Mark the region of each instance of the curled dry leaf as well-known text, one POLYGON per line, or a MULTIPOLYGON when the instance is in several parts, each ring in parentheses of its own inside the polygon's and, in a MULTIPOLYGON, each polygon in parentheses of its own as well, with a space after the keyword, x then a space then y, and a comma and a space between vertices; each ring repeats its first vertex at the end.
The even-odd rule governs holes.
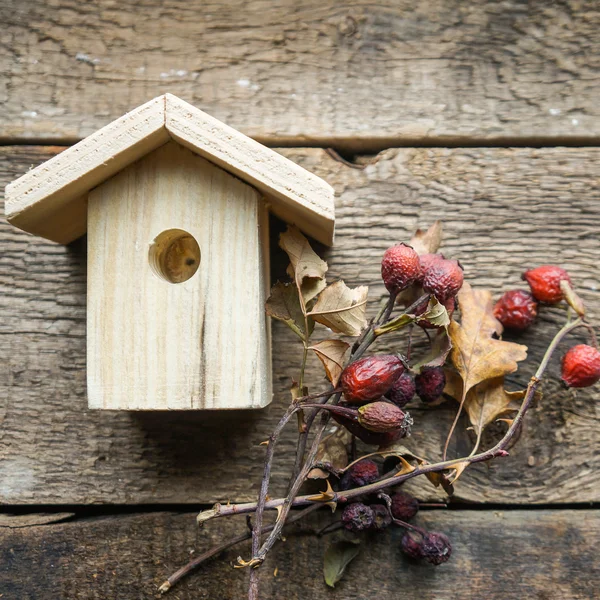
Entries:
POLYGON ((327 377, 334 387, 336 387, 344 367, 345 357, 350 345, 342 340, 329 339, 312 345, 310 349, 314 351, 317 356, 322 362, 326 372, 327 377))
POLYGON ((325 581, 327 585, 333 588, 339 582, 343 575, 347 566, 359 553, 359 541, 342 540, 332 543, 325 552, 323 572, 325 581))
MULTIPOLYGON (((319 445, 317 452, 314 463, 330 465, 334 471, 342 471, 348 465, 348 447, 352 436, 348 430, 343 427, 338 427, 334 432, 323 438, 319 445)), ((327 479, 330 473, 320 468, 314 468, 308 473, 308 478, 313 479, 327 479)))
MULTIPOLYGON (((305 342, 305 328, 304 315, 300 303, 298 291, 294 284, 277 282, 271 289, 271 294, 267 300, 266 305, 266 311, 269 316, 278 320, 282 321, 305 342)), ((315 322, 311 317, 307 317, 308 331, 308 338, 314 329, 315 322)))
POLYGON ((288 255, 290 262, 287 273, 294 281, 301 292, 302 302, 304 306, 324 289, 326 285, 325 276, 329 266, 313 250, 305 236, 295 227, 288 227, 287 231, 281 235, 279 245, 288 255))
POLYGON ((413 369, 415 371, 420 371, 425 366, 429 367, 442 366, 445 364, 448 355, 452 348, 452 344, 446 328, 439 329, 431 340, 430 350, 419 361, 414 364, 413 369))
POLYGON ((324 288, 315 305, 309 314, 318 322, 328 327, 336 333, 351 336, 358 336, 367 324, 366 317, 366 306, 368 291, 368 286, 360 286, 351 290, 343 281, 338 281, 324 288))
MULTIPOLYGON (((464 404, 464 408, 468 415, 475 434, 479 437, 486 427, 508 412, 518 410, 519 402, 525 395, 525 390, 509 392, 504 389, 504 377, 497 377, 480 383, 468 392, 464 404)), ((454 371, 446 370, 446 386, 443 392, 460 402, 463 392, 463 385, 461 377, 454 371)))
POLYGON ((409 243, 419 255, 425 254, 436 253, 441 245, 442 235, 442 223, 438 220, 425 231, 418 228, 409 243))
POLYGON ((463 382, 462 398, 464 398, 471 388, 483 381, 494 378, 501 377, 518 369, 518 361, 524 360, 527 355, 527 346, 495 339, 493 335, 502 333, 502 324, 494 317, 491 292, 484 290, 474 290, 466 281, 458 295, 461 312, 461 323, 452 320, 448 328, 453 347, 450 354, 451 359, 463 382))

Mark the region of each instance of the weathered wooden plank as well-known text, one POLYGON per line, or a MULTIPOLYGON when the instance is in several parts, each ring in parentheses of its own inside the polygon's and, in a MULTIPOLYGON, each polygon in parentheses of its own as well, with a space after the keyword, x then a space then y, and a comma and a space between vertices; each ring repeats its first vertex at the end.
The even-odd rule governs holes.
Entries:
POLYGON ((417 6, 409 0, 359 1, 282 0, 241 2, 173 0, 166 4, 161 0, 114 2, 9 0, 1 4, 0 71, 5 74, 0 88, 3 110, 0 119, 0 135, 5 139, 74 140, 85 136, 162 92, 170 91, 245 133, 273 144, 300 140, 358 148, 426 141, 455 144, 475 139, 492 141, 573 139, 595 141, 600 133, 600 109, 596 100, 600 38, 600 15, 594 0, 523 4, 519 0, 471 2, 438 0, 417 6))
MULTIPOLYGON (((396 528, 362 539, 360 554, 350 566, 344 578, 333 591, 327 588, 322 577, 323 555, 332 538, 287 534, 285 543, 278 544, 262 569, 261 598, 364 598, 420 600, 467 600, 519 598, 586 600, 596 596, 600 570, 596 557, 600 534, 600 518, 597 511, 532 510, 528 511, 431 511, 420 516, 417 523, 429 529, 446 532, 454 546, 451 561, 438 567, 409 561, 398 548, 403 530, 396 528)), ((192 514, 153 513, 144 515, 97 518, 43 526, 0 530, 0 591, 5 597, 23 600, 131 598, 157 598, 157 587, 175 570, 206 549, 241 532, 245 526, 242 520, 215 523, 198 532, 192 514)), ((247 571, 231 568, 238 556, 248 557, 249 544, 240 544, 180 582, 166 597, 178 600, 202 598, 221 599, 243 598, 246 594, 247 571)), ((328 521, 313 518, 308 525, 319 525, 328 521)))
MULTIPOLYGON (((204 502, 253 499, 262 468, 263 442, 282 412, 291 376, 297 375, 302 354, 293 334, 276 322, 274 329, 274 403, 264 411, 215 413, 159 414, 87 411, 85 393, 85 304, 86 258, 82 241, 65 248, 20 232, 2 221, 0 225, 0 393, 0 500, 4 503, 117 503, 204 502)), ((597 235, 600 206, 600 149, 403 149, 384 152, 362 169, 349 168, 318 149, 287 150, 283 153, 326 179, 337 191, 337 244, 326 252, 332 278, 343 277, 351 284, 371 284, 371 315, 384 291, 379 279, 379 259, 388 244, 407 239, 414 228, 440 218, 446 222, 445 252, 462 260, 468 280, 500 290, 519 284, 521 270, 531 265, 557 261, 568 266, 594 318, 600 315, 597 266, 600 256, 597 235)), ((597 412, 594 401, 599 391, 563 391, 557 381, 558 356, 552 366, 553 377, 545 387, 545 397, 527 421, 524 435, 510 458, 472 468, 457 485, 457 498, 467 501, 530 503, 598 501, 599 479, 597 412)), ((417 404, 410 408, 417 424, 407 444, 432 459, 437 457, 456 408, 452 405, 432 411, 417 404)), ((559 309, 544 310, 539 328, 521 339, 530 346, 530 362, 512 381, 524 386, 540 358, 547 340, 564 316, 559 309)), ((58 151, 54 148, 6 147, 1 150, 0 177, 2 184, 58 151)), ((275 494, 280 490, 295 447, 293 426, 281 441, 281 455, 274 468, 275 494)), ((276 247, 275 230, 282 225, 275 222, 272 239, 273 279, 284 275, 285 257, 276 247)), ((317 359, 309 364, 308 380, 316 391, 325 383, 317 359)), ((421 499, 435 497, 436 492, 424 482, 419 488, 421 499)), ((458 436, 453 454, 468 448, 467 438, 458 436)), ((395 342, 385 342, 381 350, 399 349, 395 342)))

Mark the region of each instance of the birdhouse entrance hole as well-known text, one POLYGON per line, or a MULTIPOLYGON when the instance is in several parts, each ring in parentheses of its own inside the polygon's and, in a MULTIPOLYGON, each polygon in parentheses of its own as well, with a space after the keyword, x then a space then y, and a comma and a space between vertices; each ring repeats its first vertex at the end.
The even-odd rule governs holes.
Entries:
POLYGON ((172 283, 181 283, 190 279, 196 272, 200 263, 201 253, 197 240, 189 233, 180 229, 170 229, 162 232, 154 239, 149 250, 149 258, 150 266, 157 275, 166 281, 172 283))

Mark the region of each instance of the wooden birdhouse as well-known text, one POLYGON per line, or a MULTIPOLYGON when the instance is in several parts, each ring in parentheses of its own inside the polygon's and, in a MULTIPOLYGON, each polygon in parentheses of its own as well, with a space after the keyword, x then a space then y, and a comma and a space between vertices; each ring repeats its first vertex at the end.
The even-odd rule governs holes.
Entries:
POLYGON ((334 229, 333 191, 328 184, 299 166, 172 95, 167 94, 144 104, 19 178, 6 188, 6 215, 12 225, 65 245, 87 232, 88 254, 87 314, 87 370, 89 408, 116 409, 234 409, 263 407, 271 401, 270 326, 263 307, 270 288, 268 210, 328 246, 332 244, 334 229))

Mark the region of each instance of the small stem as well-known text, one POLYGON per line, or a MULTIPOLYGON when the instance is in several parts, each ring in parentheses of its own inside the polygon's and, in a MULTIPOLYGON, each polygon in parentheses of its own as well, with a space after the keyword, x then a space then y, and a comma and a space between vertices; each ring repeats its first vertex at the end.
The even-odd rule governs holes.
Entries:
MULTIPOLYGON (((217 555, 235 545, 251 538, 253 532, 247 531, 206 551, 175 572, 158 588, 161 593, 169 591, 177 582, 199 566, 204 562, 214 556, 217 555)), ((314 504, 291 516, 288 520, 287 525, 291 524, 303 518, 318 508, 319 504, 314 504)), ((267 525, 261 530, 261 534, 267 533, 272 530, 274 525, 267 525)))

